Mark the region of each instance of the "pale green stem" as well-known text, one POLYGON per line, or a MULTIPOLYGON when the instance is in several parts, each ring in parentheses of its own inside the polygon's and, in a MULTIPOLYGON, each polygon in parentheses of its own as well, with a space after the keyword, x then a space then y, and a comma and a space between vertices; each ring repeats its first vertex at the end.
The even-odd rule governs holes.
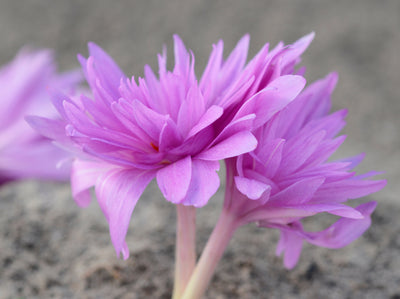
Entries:
POLYGON ((173 299, 180 299, 190 278, 196 263, 195 238, 196 238, 196 207, 177 205, 177 229, 176 238, 175 261, 175 271, 174 280, 173 299))
POLYGON ((182 299, 197 299, 202 297, 206 290, 218 263, 222 256, 234 232, 238 226, 235 215, 223 209, 219 219, 209 239, 197 265, 193 273, 182 297, 182 299))

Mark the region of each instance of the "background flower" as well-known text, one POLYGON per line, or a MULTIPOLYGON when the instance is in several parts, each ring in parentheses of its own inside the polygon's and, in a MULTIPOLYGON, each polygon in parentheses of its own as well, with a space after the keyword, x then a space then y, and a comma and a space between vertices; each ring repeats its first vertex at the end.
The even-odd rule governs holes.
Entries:
POLYGON ((47 50, 33 51, 24 48, 9 64, 0 69, 0 184, 13 180, 27 178, 34 178, 58 180, 67 180, 71 169, 66 165, 57 168, 57 164, 69 156, 66 152, 53 145, 49 139, 42 136, 32 129, 25 121, 24 116, 31 114, 54 118, 57 114, 51 103, 48 92, 49 88, 65 90, 71 90, 77 84, 81 77, 78 73, 74 72, 57 75, 52 52, 47 50))

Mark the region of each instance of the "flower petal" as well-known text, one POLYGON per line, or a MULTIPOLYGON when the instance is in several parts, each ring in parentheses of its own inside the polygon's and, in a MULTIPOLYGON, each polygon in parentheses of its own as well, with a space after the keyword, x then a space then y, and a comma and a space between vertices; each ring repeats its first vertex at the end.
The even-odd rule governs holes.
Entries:
POLYGON ((246 131, 242 131, 228 138, 207 150, 199 154, 196 158, 206 160, 215 161, 220 160, 231 157, 237 156, 241 154, 249 152, 255 149, 257 145, 257 141, 255 137, 251 133, 246 131))
POLYGON ((157 171, 157 181, 161 191, 166 199, 171 202, 176 204, 180 203, 185 197, 188 191, 191 179, 192 171, 192 161, 190 155, 157 171))
POLYGON ((303 242, 303 238, 295 233, 291 231, 281 230, 281 234, 279 242, 276 251, 276 255, 279 256, 284 252, 284 266, 288 269, 293 269, 298 262, 302 249, 303 242))
POLYGON ((193 136, 199 132, 203 129, 215 122, 218 118, 220 118, 223 113, 223 108, 222 108, 218 106, 214 105, 209 108, 208 109, 200 119, 196 125, 192 127, 188 134, 187 139, 193 136))
POLYGON ((289 206, 296 204, 297 205, 303 204, 310 200, 318 189, 323 183, 325 179, 321 177, 315 178, 308 178, 300 180, 287 188, 283 190, 272 196, 269 202, 274 205, 289 206))
POLYGON ((98 179, 113 167, 112 165, 103 162, 91 161, 77 159, 72 163, 71 176, 71 186, 73 198, 80 207, 86 207, 90 203, 91 197, 90 193, 88 189, 91 187, 95 186, 98 179))
POLYGON ((245 195, 250 199, 254 200, 259 199, 264 192, 268 189, 270 188, 270 186, 257 180, 253 179, 249 179, 244 177, 236 176, 235 179, 234 177, 236 186, 241 193, 245 195))
POLYGON ((236 119, 252 113, 256 114, 256 118, 253 125, 255 129, 267 122, 272 116, 278 112, 295 98, 301 91, 306 83, 304 77, 293 75, 288 75, 279 77, 270 83, 266 88, 255 95, 245 103, 243 105, 235 116, 236 119))
POLYGON ((155 175, 155 171, 148 171, 114 168, 99 178, 96 184, 96 193, 98 200, 100 206, 109 223, 111 239, 118 256, 122 251, 124 259, 128 259, 129 255, 125 241, 131 215, 138 200, 146 187, 155 175))
POLYGON ((181 203, 185 205, 191 205, 197 207, 201 207, 205 205, 208 201, 216 192, 220 184, 220 180, 218 175, 216 171, 218 171, 220 166, 218 161, 206 161, 197 159, 193 159, 192 164, 192 174, 190 183, 189 188, 184 200, 181 203))

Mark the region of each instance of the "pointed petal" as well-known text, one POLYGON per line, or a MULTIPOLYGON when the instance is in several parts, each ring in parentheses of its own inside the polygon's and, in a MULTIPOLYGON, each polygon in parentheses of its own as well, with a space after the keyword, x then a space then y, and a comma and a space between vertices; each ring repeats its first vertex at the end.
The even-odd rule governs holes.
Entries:
POLYGON ((186 49, 186 48, 183 42, 178 35, 175 34, 173 37, 174 39, 174 47, 175 63, 174 74, 177 70, 179 75, 185 76, 189 71, 190 63, 190 56, 186 49))
POLYGON ((67 137, 65 133, 65 127, 66 123, 62 121, 58 120, 54 120, 42 117, 36 116, 26 116, 25 119, 31 127, 42 135, 48 138, 60 141, 62 140, 66 141, 67 137))
POLYGON ((114 96, 114 100, 117 100, 119 94, 118 90, 121 80, 125 78, 125 75, 119 67, 109 55, 101 48, 93 42, 89 42, 88 45, 90 55, 94 58, 94 65, 96 72, 96 77, 100 78, 101 85, 105 88, 107 92, 114 96))
POLYGON ((370 194, 378 191, 383 188, 386 184, 386 180, 360 180, 355 177, 354 178, 325 184, 315 193, 314 200, 324 202, 342 202, 351 199, 359 198, 370 194))

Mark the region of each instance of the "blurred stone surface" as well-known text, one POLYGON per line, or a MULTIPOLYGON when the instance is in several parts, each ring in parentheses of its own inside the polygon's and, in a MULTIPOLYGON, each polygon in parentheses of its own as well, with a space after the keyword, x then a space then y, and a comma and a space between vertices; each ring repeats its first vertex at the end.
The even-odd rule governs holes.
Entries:
MULTIPOLYGON (((2 0, 0 4, 0 64, 7 63, 24 44, 55 49, 62 70, 79 67, 76 58, 77 53, 87 54, 86 43, 92 40, 104 48, 121 66, 128 75, 142 75, 144 62, 156 67, 156 55, 165 43, 171 54, 172 34, 178 33, 195 54, 198 71, 204 66, 213 43, 222 37, 227 51, 231 50, 239 38, 247 32, 251 35, 250 56, 254 55, 266 41, 274 45, 279 41, 292 42, 311 31, 316 31, 316 38, 304 56, 302 64, 308 67, 306 76, 309 82, 337 70, 340 79, 333 97, 333 109, 349 108, 345 132, 348 138, 336 156, 346 156, 366 152, 367 156, 359 168, 360 172, 373 169, 384 171, 389 185, 371 198, 379 202, 371 229, 359 240, 340 251, 306 246, 298 265, 293 271, 286 271, 274 252, 278 235, 272 231, 248 226, 239 230, 228 248, 207 294, 209 298, 400 298, 400 197, 400 117, 399 60, 400 40, 400 0, 385 1, 361 0, 349 1, 229 0, 149 1, 57 0, 2 0)), ((128 236, 131 258, 127 261, 117 260, 110 241, 106 221, 95 203, 83 211, 74 204, 67 184, 56 184, 29 181, 10 184, 0 189, 0 298, 169 298, 172 286, 175 218, 174 207, 163 200, 155 184, 150 185, 135 210, 128 236)), ((220 191, 206 208, 200 209, 198 219, 198 247, 200 251, 217 217, 223 196, 220 191)))

